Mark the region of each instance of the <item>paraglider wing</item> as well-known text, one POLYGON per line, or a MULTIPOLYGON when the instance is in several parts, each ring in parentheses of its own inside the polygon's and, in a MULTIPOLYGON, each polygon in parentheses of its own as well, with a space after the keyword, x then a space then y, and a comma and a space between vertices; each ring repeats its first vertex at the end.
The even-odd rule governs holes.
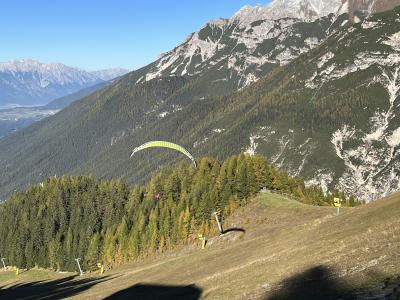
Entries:
POLYGON ((193 156, 184 148, 176 144, 170 142, 162 141, 152 141, 143 144, 132 151, 131 157, 136 153, 144 149, 156 147, 160 147, 172 149, 180 152, 187 156, 193 163, 195 167, 197 167, 196 162, 193 156))

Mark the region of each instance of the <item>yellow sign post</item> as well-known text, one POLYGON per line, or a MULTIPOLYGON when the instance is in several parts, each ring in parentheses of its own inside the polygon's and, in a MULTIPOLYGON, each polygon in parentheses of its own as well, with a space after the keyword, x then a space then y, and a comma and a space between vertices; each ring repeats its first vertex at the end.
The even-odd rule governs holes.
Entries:
POLYGON ((338 215, 340 214, 341 200, 340 198, 336 198, 335 196, 334 201, 334 205, 337 209, 337 215, 338 215))
POLYGON ((201 242, 201 249, 205 249, 206 242, 206 238, 201 234, 199 234, 198 237, 201 242))
POLYGON ((100 263, 97 263, 97 267, 99 268, 101 276, 104 272, 104 265, 100 263))

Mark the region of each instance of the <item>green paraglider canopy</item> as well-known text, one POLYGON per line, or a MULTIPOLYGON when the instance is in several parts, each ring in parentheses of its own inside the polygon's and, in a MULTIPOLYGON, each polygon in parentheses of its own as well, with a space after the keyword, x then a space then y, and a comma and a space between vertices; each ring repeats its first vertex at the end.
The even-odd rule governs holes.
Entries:
POLYGON ((156 147, 159 147, 172 149, 180 152, 187 156, 193 163, 196 168, 197 166, 196 162, 194 158, 186 149, 179 145, 170 142, 162 141, 150 141, 139 146, 134 149, 133 149, 132 153, 130 157, 131 157, 136 153, 144 149, 156 147))

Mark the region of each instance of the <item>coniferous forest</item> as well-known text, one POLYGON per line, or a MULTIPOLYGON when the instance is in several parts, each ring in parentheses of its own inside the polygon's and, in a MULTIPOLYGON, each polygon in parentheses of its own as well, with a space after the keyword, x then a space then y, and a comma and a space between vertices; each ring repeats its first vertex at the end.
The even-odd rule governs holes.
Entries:
MULTIPOLYGON (((222 221, 237 208, 243 205, 264 187, 275 192, 287 194, 304 203, 315 205, 332 205, 333 195, 325 196, 319 187, 305 187, 303 179, 289 177, 285 171, 278 170, 268 163, 265 157, 242 155, 229 157, 224 163, 212 158, 204 158, 199 161, 197 169, 187 163, 180 163, 175 166, 164 169, 153 176, 147 185, 130 187, 120 180, 105 181, 83 176, 64 176, 60 178, 53 177, 42 183, 31 187, 26 191, 14 195, 0 206, 0 256, 7 258, 8 265, 14 265, 23 268, 41 267, 64 271, 76 271, 75 258, 81 258, 85 270, 95 270, 99 261, 108 268, 127 262, 166 251, 178 246, 196 242, 199 233, 209 236, 218 232, 212 213, 218 210, 222 221)), ((347 201, 347 205, 356 205, 352 198, 347 201)))

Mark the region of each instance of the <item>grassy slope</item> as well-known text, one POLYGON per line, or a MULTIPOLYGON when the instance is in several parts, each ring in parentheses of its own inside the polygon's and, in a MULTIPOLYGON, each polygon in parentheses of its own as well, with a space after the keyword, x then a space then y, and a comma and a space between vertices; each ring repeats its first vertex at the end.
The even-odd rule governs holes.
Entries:
MULTIPOLYGON (((351 293, 366 286, 373 286, 388 277, 394 277, 400 274, 400 194, 395 194, 383 200, 357 208, 345 208, 339 217, 335 216, 335 208, 307 206, 274 194, 265 194, 259 196, 248 205, 235 213, 225 224, 225 228, 236 227, 244 228, 247 233, 231 232, 222 237, 210 238, 208 248, 202 251, 189 247, 176 252, 136 263, 132 263, 108 272, 101 282, 89 275, 79 278, 75 286, 86 286, 78 292, 64 295, 82 299, 101 299, 122 290, 131 297, 155 292, 176 293, 177 286, 196 285, 182 291, 184 298, 196 299, 200 287, 202 297, 212 299, 330 299, 323 293, 328 293, 338 298, 343 293, 351 293), (164 285, 164 287, 137 287, 138 283, 164 285)), ((48 274, 37 275, 39 271, 29 271, 18 278, 19 282, 35 281, 47 276, 53 280, 62 275, 48 274)), ((2 273, 0 277, 0 286, 12 285, 18 280, 12 273, 2 273)))

